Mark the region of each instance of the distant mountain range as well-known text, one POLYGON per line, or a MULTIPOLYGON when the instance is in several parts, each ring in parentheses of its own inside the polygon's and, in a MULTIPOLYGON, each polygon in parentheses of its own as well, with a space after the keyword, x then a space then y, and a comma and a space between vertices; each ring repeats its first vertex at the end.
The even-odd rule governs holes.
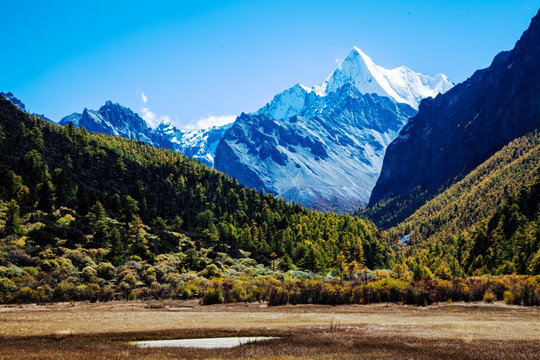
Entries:
POLYGON ((253 114, 243 114, 224 135, 217 148, 215 162, 215 168, 238 178, 241 183, 270 191, 285 198, 319 210, 349 211, 368 202, 372 189, 379 175, 386 148, 416 111, 419 102, 423 97, 434 96, 449 89, 453 86, 444 75, 440 74, 432 78, 412 71, 405 67, 388 70, 374 64, 372 60, 355 46, 345 59, 324 83, 310 87, 298 84, 275 96, 272 101, 253 114))
POLYGON ((74 113, 61 119, 59 123, 63 125, 72 124, 78 127, 84 127, 89 131, 124 137, 144 142, 157 147, 162 147, 179 151, 208 165, 213 166, 215 150, 217 143, 221 138, 228 126, 217 127, 193 131, 179 130, 169 122, 162 122, 155 130, 148 126, 144 119, 130 109, 108 100, 98 111, 84 109, 83 113, 74 113))
POLYGON ((298 84, 279 94, 254 114, 241 114, 233 124, 194 131, 180 130, 169 122, 163 122, 155 129, 150 129, 143 119, 129 109, 109 101, 97 111, 87 110, 67 116, 59 122, 64 125, 72 123, 92 131, 136 139, 153 145, 176 150, 237 178, 242 184, 271 192, 288 200, 300 202, 306 206, 322 210, 348 211, 367 203, 380 171, 386 148, 415 112, 421 99, 449 90, 453 85, 442 73, 430 78, 404 67, 388 70, 377 65, 356 46, 335 71, 321 84, 310 87, 298 84))
MULTIPOLYGON (((242 114, 220 140, 216 153, 215 165, 217 169, 237 178, 243 184, 275 193, 291 201, 299 202, 306 206, 322 210, 347 211, 366 203, 380 171, 385 149, 415 111, 411 106, 374 94, 363 94, 349 83, 326 96, 320 96, 313 92, 306 93, 304 105, 301 111, 289 118, 282 119, 265 114, 264 109, 255 114, 242 114)), ((267 108, 275 109, 271 103, 267 108)))
POLYGON ((19 110, 24 111, 26 112, 26 108, 24 103, 19 99, 14 96, 12 92, 6 92, 8 93, 0 92, 0 96, 2 96, 5 98, 18 108, 19 110))

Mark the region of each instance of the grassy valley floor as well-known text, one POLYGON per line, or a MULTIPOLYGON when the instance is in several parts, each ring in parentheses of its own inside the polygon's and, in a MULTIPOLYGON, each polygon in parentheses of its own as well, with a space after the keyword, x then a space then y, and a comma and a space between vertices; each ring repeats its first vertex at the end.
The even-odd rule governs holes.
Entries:
POLYGON ((217 359, 251 358, 256 359, 356 359, 368 358, 387 359, 510 359, 540 359, 540 308, 534 307, 528 308, 501 304, 467 303, 442 304, 425 307, 404 306, 393 304, 338 306, 323 306, 309 305, 270 307, 256 303, 201 306, 195 301, 146 302, 70 303, 42 305, 0 306, 0 359, 56 359, 60 358, 81 359, 170 359, 174 358, 217 359), (263 342, 253 343, 230 349, 186 349, 178 348, 142 349, 129 345, 128 341, 141 340, 213 337, 226 336, 277 336, 282 338, 263 342), (176 309, 191 306, 190 310, 176 309))

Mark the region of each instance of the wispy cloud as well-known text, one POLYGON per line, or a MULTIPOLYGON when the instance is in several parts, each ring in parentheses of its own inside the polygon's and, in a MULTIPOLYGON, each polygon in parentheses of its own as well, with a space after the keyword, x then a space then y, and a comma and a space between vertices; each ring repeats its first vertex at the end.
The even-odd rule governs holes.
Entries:
POLYGON ((170 122, 170 118, 168 115, 164 115, 158 116, 147 107, 143 107, 141 110, 141 116, 147 123, 147 124, 153 128, 156 128, 160 123, 164 121, 166 122, 170 122))
POLYGON ((147 103, 148 99, 144 92, 142 91, 136 91, 141 95, 141 99, 145 105, 147 103))
POLYGON ((338 58, 336 58, 335 61, 335 63, 340 63, 341 60, 338 58))
POLYGON ((235 115, 226 115, 218 116, 210 115, 200 119, 196 121, 192 121, 192 122, 184 126, 184 130, 194 130, 205 129, 210 128, 216 126, 222 126, 231 123, 235 121, 236 117, 235 115))

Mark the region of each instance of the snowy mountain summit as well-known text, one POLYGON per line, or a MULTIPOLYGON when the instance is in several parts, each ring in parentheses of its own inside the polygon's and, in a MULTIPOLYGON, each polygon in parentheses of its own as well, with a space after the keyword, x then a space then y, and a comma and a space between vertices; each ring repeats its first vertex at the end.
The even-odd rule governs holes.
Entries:
POLYGON ((379 96, 388 97, 399 103, 405 103, 417 110, 421 100, 428 97, 434 97, 440 93, 444 93, 454 86, 443 73, 432 77, 415 72, 405 66, 389 70, 375 64, 372 59, 355 46, 351 50, 346 58, 341 62, 336 70, 323 83, 310 87, 298 84, 275 96, 273 100, 258 111, 257 114, 264 114, 273 118, 283 120, 299 114, 309 97, 319 96, 324 97, 331 93, 335 92, 342 87, 349 84, 353 86, 363 94, 369 94, 373 93, 379 96))
POLYGON ((233 124, 228 124, 195 130, 180 130, 168 121, 162 121, 155 130, 155 133, 162 142, 159 146, 170 148, 180 152, 189 157, 194 158, 212 167, 214 166, 214 159, 217 145, 223 136, 225 132, 233 124))
POLYGON ((108 101, 97 111, 85 109, 82 113, 74 113, 65 117, 60 120, 59 124, 64 125, 72 124, 76 126, 85 127, 88 131, 101 133, 139 140, 150 144, 154 144, 152 140, 152 129, 148 127, 145 121, 137 114, 130 109, 113 102, 108 101))
POLYGON ((290 201, 295 201, 316 209, 346 212, 368 202, 373 188, 379 176, 387 146, 396 138, 410 117, 414 116, 422 99, 435 96, 452 88, 453 84, 442 74, 431 77, 417 73, 404 66, 389 70, 377 65, 356 46, 324 83, 310 87, 298 84, 280 93, 255 113, 240 115, 234 123, 190 131, 179 129, 169 122, 163 122, 155 129, 149 128, 144 120, 127 108, 108 102, 97 111, 87 110, 66 117, 59 123, 85 127, 89 130, 136 139, 156 146, 173 149, 237 178, 242 184, 271 192, 290 201))
POLYGON ((177 129, 170 121, 163 121, 156 129, 152 129, 141 117, 130 109, 119 104, 108 101, 98 111, 85 109, 82 113, 74 113, 63 118, 58 122, 62 125, 74 124, 74 126, 83 127, 90 131, 135 139, 157 147, 161 147, 175 150, 200 161, 212 167, 217 144, 230 124, 208 128, 190 131, 177 129))
POLYGON ((20 110, 26 112, 26 109, 24 104, 21 100, 14 96, 12 92, 6 92, 8 93, 0 92, 0 96, 2 96, 12 103, 14 105, 20 110))
POLYGON ((335 91, 346 84, 351 84, 357 88, 361 93, 374 93, 380 96, 384 96, 392 98, 397 102, 402 103, 407 103, 417 110, 421 100, 428 97, 434 97, 440 93, 444 93, 453 87, 447 76, 442 74, 438 74, 432 77, 417 73, 404 66, 389 70, 375 64, 372 59, 355 46, 345 59, 328 79, 325 83, 314 87, 313 90, 324 89, 325 94, 335 91))
POLYGON ((276 95, 273 99, 254 114, 242 114, 225 134, 216 149, 215 168, 235 177, 243 184, 264 189, 292 201, 321 210, 348 211, 367 202, 380 172, 386 148, 397 136, 410 117, 415 114, 422 99, 435 96, 450 89, 453 85, 446 76, 441 74, 431 77, 417 73, 404 66, 389 70, 377 65, 357 47, 353 47, 349 54, 324 83, 310 87, 298 84, 276 95))

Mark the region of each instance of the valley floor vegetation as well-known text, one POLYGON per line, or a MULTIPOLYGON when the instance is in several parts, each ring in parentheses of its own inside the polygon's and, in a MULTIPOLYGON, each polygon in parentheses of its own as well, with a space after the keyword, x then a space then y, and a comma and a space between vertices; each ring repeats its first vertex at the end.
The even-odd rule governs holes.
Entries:
POLYGON ((537 359, 540 355, 540 316, 536 308, 506 305, 500 302, 489 304, 448 303, 424 307, 390 304, 329 306, 319 305, 307 305, 268 307, 260 303, 241 303, 205 306, 199 305, 197 300, 166 300, 162 301, 115 301, 103 303, 70 302, 35 305, 0 305, 0 359, 61 359, 169 359, 173 358, 192 359, 360 359, 368 358, 389 359, 537 359), (132 341, 146 340, 210 338, 237 336, 273 336, 277 339, 247 344, 229 349, 139 348, 128 343, 132 341))
MULTIPOLYGON (((19 303, 78 300, 105 301, 117 299, 180 299, 199 298, 203 304, 250 301, 266 301, 271 305, 296 304, 366 304, 380 302, 398 302, 425 305, 435 302, 456 301, 503 300, 511 304, 536 305, 540 304, 540 176, 528 167, 519 166, 520 172, 533 174, 518 194, 511 193, 474 232, 451 236, 445 232, 444 240, 424 242, 414 236, 402 242, 396 232, 379 230, 371 221, 350 215, 317 212, 241 185, 234 179, 173 151, 155 148, 132 140, 87 132, 70 125, 63 127, 18 110, 5 99, 0 98, 0 303, 19 303)), ((538 148, 540 137, 535 133, 513 145, 525 153, 538 148)), ((536 155, 520 158, 524 164, 535 164, 536 155)))

